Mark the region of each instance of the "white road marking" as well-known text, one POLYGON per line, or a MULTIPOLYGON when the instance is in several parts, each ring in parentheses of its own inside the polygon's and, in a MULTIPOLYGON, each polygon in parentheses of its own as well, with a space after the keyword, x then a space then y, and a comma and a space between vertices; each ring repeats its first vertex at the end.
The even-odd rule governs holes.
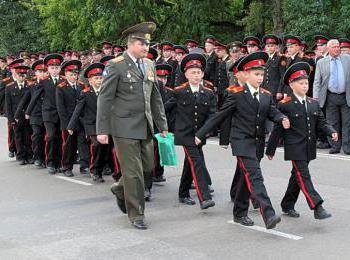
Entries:
MULTIPOLYGON (((340 160, 346 161, 350 161, 350 156, 346 155, 341 155, 329 154, 318 152, 317 153, 317 157, 324 158, 340 160)), ((207 144, 210 144, 219 146, 219 142, 216 140, 207 140, 207 144)), ((282 153, 284 152, 283 148, 277 148, 276 151, 280 153, 282 153)))
POLYGON ((253 230, 262 232, 282 237, 293 240, 299 240, 303 239, 303 237, 297 236, 295 235, 282 232, 271 229, 269 229, 269 230, 263 227, 257 226, 256 225, 252 226, 244 226, 240 224, 235 222, 232 220, 228 221, 229 224, 233 224, 236 225, 253 230))
POLYGON ((86 186, 92 186, 93 184, 77 180, 73 179, 69 177, 61 176, 54 176, 59 179, 60 179, 74 183, 86 186))

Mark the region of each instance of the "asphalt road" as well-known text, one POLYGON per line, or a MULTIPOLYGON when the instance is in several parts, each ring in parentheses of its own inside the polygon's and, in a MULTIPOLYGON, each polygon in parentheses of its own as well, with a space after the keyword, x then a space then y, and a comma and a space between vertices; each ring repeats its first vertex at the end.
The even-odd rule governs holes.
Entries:
MULTIPOLYGON (((229 197, 229 190, 236 162, 230 151, 220 148, 213 138, 205 148, 206 162, 213 180, 215 207, 205 211, 200 211, 198 203, 194 206, 180 205, 177 200, 177 191, 182 168, 183 150, 178 150, 180 163, 179 167, 166 169, 167 182, 161 185, 154 185, 152 202, 146 204, 146 217, 151 229, 143 231, 132 228, 126 216, 120 212, 109 189, 113 179, 107 176, 105 184, 91 185, 90 179, 77 173, 75 177, 68 181, 59 175, 49 176, 46 170, 39 170, 31 166, 19 166, 16 161, 7 157, 7 140, 6 121, 0 118, 0 259, 150 259, 332 259, 349 259, 350 248, 350 170, 350 157, 342 155, 330 156, 323 150, 316 161, 311 162, 311 172, 315 186, 325 201, 324 206, 333 214, 333 218, 323 221, 315 220, 302 193, 296 208, 301 214, 300 219, 293 219, 283 216, 280 225, 268 234, 258 211, 251 210, 249 214, 256 224, 252 229, 232 223, 232 204, 229 197)), ((262 160, 262 168, 267 189, 277 212, 282 213, 279 204, 285 191, 290 173, 290 162, 283 162, 283 152, 279 151, 273 161, 262 160)))

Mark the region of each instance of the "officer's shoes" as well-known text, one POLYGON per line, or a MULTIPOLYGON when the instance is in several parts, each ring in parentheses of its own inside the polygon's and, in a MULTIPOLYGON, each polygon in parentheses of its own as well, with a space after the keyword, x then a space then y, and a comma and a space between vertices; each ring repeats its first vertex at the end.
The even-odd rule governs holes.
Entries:
POLYGON ((167 181, 165 180, 167 179, 163 176, 159 176, 157 177, 153 177, 153 182, 158 183, 167 181))
POLYGON ((190 197, 180 197, 179 200, 180 203, 188 205, 194 205, 197 203, 190 197))
POLYGON ((294 209, 291 209, 287 210, 282 210, 284 214, 290 217, 295 218, 299 218, 300 216, 299 212, 298 212, 294 209))
POLYGON ((15 153, 13 152, 9 152, 8 155, 9 158, 14 158, 15 157, 15 153))
POLYGON ((49 174, 56 174, 57 171, 56 168, 49 166, 47 166, 47 170, 49 174))
POLYGON ((127 214, 126 205, 125 206, 125 201, 124 199, 120 199, 116 194, 114 190, 114 185, 115 187, 114 183, 111 187, 111 191, 116 198, 116 201, 119 208, 124 214, 127 214))
POLYGON ((245 226, 253 226, 254 224, 253 220, 252 220, 247 216, 238 217, 234 216, 234 222, 238 223, 245 226))
POLYGON ((215 206, 215 202, 212 200, 205 200, 201 202, 200 203, 200 207, 202 210, 207 209, 210 207, 214 207, 215 206))
POLYGON ((152 198, 151 190, 149 189, 145 189, 144 197, 146 202, 150 202, 152 198))
POLYGON ((281 220, 280 216, 276 215, 274 215, 268 218, 267 219, 265 223, 266 229, 272 229, 276 227, 276 226, 281 220))
POLYGON ((66 170, 62 173, 67 177, 73 177, 74 175, 72 171, 73 170, 66 170))
POLYGON ((314 218, 317 219, 321 220, 323 219, 330 218, 332 216, 331 213, 330 213, 321 206, 323 205, 318 205, 314 210, 314 218))
POLYGON ((137 229, 144 230, 148 229, 148 225, 146 224, 144 220, 136 220, 132 222, 132 225, 137 229))

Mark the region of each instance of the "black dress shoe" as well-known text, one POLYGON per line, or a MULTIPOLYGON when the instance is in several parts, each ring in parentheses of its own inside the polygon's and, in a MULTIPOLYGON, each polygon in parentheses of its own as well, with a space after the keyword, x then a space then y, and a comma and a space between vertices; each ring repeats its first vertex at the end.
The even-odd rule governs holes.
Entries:
POLYGON ((158 183, 167 181, 165 180, 167 179, 163 176, 159 176, 157 177, 153 177, 153 182, 158 183))
POLYGON ((55 174, 56 174, 57 170, 56 168, 49 166, 46 168, 48 169, 48 173, 52 175, 55 174))
POLYGON ((63 174, 67 177, 73 177, 74 175, 72 171, 73 170, 66 170, 66 172, 65 170, 63 174))
POLYGON ((27 160, 27 163, 30 164, 34 164, 34 159, 31 158, 27 160))
POLYGON ((197 203, 190 197, 181 197, 183 198, 179 198, 179 202, 187 205, 194 205, 197 203))
POLYGON ((125 200, 119 198, 113 190, 113 186, 112 184, 111 191, 114 195, 115 195, 117 204, 120 210, 125 214, 127 214, 126 206, 125 204, 125 200))
POLYGON ((287 210, 282 210, 284 214, 290 217, 295 218, 299 218, 300 216, 299 212, 298 212, 294 209, 291 209, 287 210))
POLYGON ((95 174, 91 176, 93 181, 97 183, 102 183, 106 181, 101 177, 103 176, 95 175, 95 174))
POLYGON ((340 150, 338 149, 332 148, 329 150, 329 154, 336 154, 340 153, 340 150))
POLYGON ((15 153, 13 152, 9 152, 8 155, 9 158, 14 158, 15 157, 15 153))
POLYGON ((234 216, 234 222, 238 223, 245 226, 253 226, 254 224, 254 222, 247 216, 238 217, 234 216))
POLYGON ((276 215, 269 217, 266 221, 265 223, 266 229, 272 229, 276 227, 276 226, 281 220, 280 216, 276 215))
POLYGON ((80 168, 80 173, 83 174, 89 174, 90 173, 89 168, 80 168))
POLYGON ((132 222, 132 224, 135 228, 139 229, 144 230, 148 229, 148 225, 143 221, 145 220, 136 220, 132 222))
POLYGON ((208 185, 208 189, 210 193, 214 193, 214 189, 210 186, 212 185, 208 185))
POLYGON ((152 198, 151 191, 150 189, 146 189, 145 191, 144 198, 145 196, 145 201, 149 202, 149 200, 150 202, 152 198))
POLYGON ((330 218, 332 216, 331 213, 330 213, 321 206, 323 205, 318 205, 314 210, 314 218, 317 219, 321 220, 323 219, 330 218))
POLYGON ((34 163, 35 166, 39 168, 41 168, 43 164, 44 163, 40 160, 35 160, 34 163))
POLYGON ((317 144, 317 148, 320 149, 329 149, 330 147, 329 143, 327 142, 320 142, 317 144))
POLYGON ((112 172, 111 168, 107 167, 103 169, 103 173, 102 174, 107 176, 108 175, 112 175, 113 172, 112 172))
POLYGON ((26 165, 27 164, 26 160, 19 160, 19 165, 26 165))
POLYGON ((212 200, 205 200, 201 202, 200 203, 200 207, 202 210, 207 209, 210 207, 214 207, 215 206, 215 202, 212 200))

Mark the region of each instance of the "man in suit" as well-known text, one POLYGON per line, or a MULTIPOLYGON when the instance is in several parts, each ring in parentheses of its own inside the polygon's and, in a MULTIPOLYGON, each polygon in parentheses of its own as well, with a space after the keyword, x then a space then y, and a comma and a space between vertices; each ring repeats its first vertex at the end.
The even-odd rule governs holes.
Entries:
POLYGON ((350 125, 350 56, 340 54, 340 45, 338 40, 334 39, 327 42, 327 47, 329 55, 317 62, 315 78, 313 88, 313 94, 314 98, 318 99, 320 104, 321 108, 326 107, 326 118, 339 134, 339 138, 338 141, 329 140, 331 147, 329 153, 333 154, 340 153, 341 147, 345 154, 350 154, 350 132, 349 134, 350 125))
POLYGON ((127 214, 133 226, 138 229, 148 229, 144 216, 145 204, 145 198, 144 173, 151 177, 153 166, 153 142, 152 138, 154 133, 153 121, 161 133, 165 137, 168 130, 164 108, 159 91, 156 85, 156 74, 153 61, 146 59, 150 42, 150 34, 154 32, 156 25, 151 22, 145 22, 131 27, 123 32, 123 36, 127 37, 128 43, 128 50, 123 55, 111 60, 106 69, 106 76, 103 82, 97 106, 97 127, 98 141, 103 144, 108 143, 108 134, 112 135, 117 149, 118 158, 120 158, 122 176, 118 183, 113 184, 111 188, 112 192, 116 196, 118 205, 123 212, 127 214))
POLYGON ((200 144, 210 130, 222 122, 230 125, 230 127, 222 126, 231 133, 225 134, 226 138, 220 141, 222 145, 228 145, 230 139, 233 155, 236 156, 240 166, 240 175, 233 209, 234 221, 243 225, 250 226, 255 224, 248 216, 249 200, 250 196, 257 201, 264 221, 267 229, 273 228, 281 221, 280 217, 276 215, 269 197, 266 190, 260 166, 260 161, 264 155, 265 137, 265 123, 267 118, 275 122, 281 122, 285 128, 289 128, 289 121, 276 107, 271 93, 260 87, 263 80, 265 64, 268 59, 267 53, 263 52, 255 52, 242 59, 238 65, 238 70, 247 72, 247 83, 243 86, 235 86, 228 89, 229 93, 220 111, 210 119, 206 123, 196 134, 196 144, 200 144))

